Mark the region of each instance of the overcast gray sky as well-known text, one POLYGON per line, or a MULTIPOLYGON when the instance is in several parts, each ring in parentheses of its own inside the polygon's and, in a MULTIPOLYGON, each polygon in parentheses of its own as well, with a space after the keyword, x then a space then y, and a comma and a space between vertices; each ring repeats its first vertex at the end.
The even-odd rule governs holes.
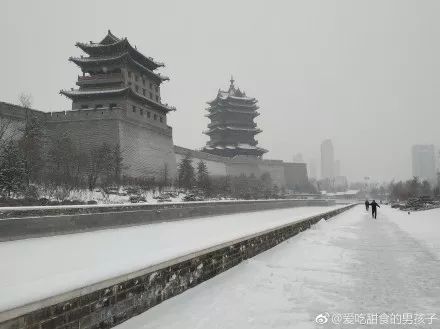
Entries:
POLYGON ((263 132, 258 137, 259 145, 271 151, 264 157, 289 160, 300 151, 306 161, 314 158, 319 161, 320 142, 328 137, 333 140, 336 159, 341 159, 341 172, 354 181, 368 175, 378 180, 411 177, 410 146, 419 142, 440 145, 440 1, 418 0, 346 0, 258 1, 254 0, 146 1, 115 0, 97 1, 76 0, 31 1, 1 0, 0 100, 16 103, 20 92, 32 93, 34 107, 46 111, 68 110, 70 101, 58 94, 59 90, 73 87, 80 69, 67 61, 69 56, 82 54, 73 44, 77 41, 99 41, 109 29, 117 36, 126 37, 143 53, 167 64, 161 71, 172 79, 162 85, 162 99, 179 109, 169 115, 169 122, 174 128, 174 144, 192 148, 201 148, 208 138, 202 133, 209 121, 204 117, 206 101, 215 98, 218 88, 227 88, 229 78, 233 73, 237 85, 249 95, 258 98, 261 116, 256 119, 263 132))

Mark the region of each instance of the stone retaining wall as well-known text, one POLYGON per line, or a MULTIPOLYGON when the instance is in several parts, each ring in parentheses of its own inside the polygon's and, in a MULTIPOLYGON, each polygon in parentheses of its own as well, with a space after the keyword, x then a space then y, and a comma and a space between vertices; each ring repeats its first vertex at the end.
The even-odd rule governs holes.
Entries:
POLYGON ((9 218, 0 220, 0 242, 30 238, 76 233, 120 227, 137 225, 205 216, 228 214, 242 212, 295 207, 302 206, 324 206, 334 204, 334 201, 322 200, 273 200, 261 201, 237 201, 215 202, 195 202, 168 204, 124 206, 62 207, 31 207, 26 210, 3 210, 6 217, 30 215, 32 217, 18 218, 9 218))
POLYGON ((177 295, 229 269, 243 261, 273 247, 291 237, 308 228, 323 218, 328 219, 352 207, 351 205, 302 220, 215 246, 153 266, 140 271, 116 278, 12 310, 0 313, 0 329, 100 329, 111 328, 145 311, 167 299, 177 295))

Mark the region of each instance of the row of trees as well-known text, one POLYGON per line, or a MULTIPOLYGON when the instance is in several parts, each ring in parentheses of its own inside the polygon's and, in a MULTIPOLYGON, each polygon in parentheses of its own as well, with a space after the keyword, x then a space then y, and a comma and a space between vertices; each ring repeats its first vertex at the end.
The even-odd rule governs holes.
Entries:
POLYGON ((282 190, 274 184, 268 172, 258 177, 254 175, 234 177, 224 176, 210 176, 205 162, 200 161, 193 167, 193 161, 189 155, 179 162, 177 177, 173 183, 170 179, 168 167, 164 165, 162 177, 157 180, 153 177, 137 178, 122 177, 123 163, 123 158, 119 148, 104 143, 93 148, 89 148, 85 151, 77 146, 67 134, 62 134, 46 136, 43 122, 31 109, 31 95, 21 94, 19 100, 21 104, 25 109, 25 125, 14 119, 0 118, 0 194, 4 197, 8 197, 21 195, 27 198, 36 198, 35 186, 60 187, 67 192, 76 189, 86 189, 93 190, 99 186, 105 189, 110 186, 121 184, 135 186, 148 190, 174 185, 188 190, 198 189, 207 195, 224 196, 248 199, 253 198, 267 198, 277 196, 282 190))
POLYGON ((9 197, 13 194, 20 194, 31 197, 32 184, 60 186, 68 190, 76 188, 87 188, 92 190, 97 186, 98 182, 104 185, 119 183, 122 169, 122 157, 119 148, 104 144, 85 152, 79 149, 66 134, 49 137, 45 135, 42 123, 39 118, 27 112, 25 123, 23 127, 18 127, 16 121, 2 118, 0 125, 0 193, 5 197, 9 197))
POLYGON ((34 116, 28 117, 28 113, 26 113, 26 123, 24 127, 18 127, 18 123, 12 119, 2 118, 0 122, 0 193, 5 196, 9 197, 12 193, 23 192, 32 181, 39 179, 44 165, 44 161, 42 153, 42 143, 44 136, 41 122, 34 116), (16 138, 21 135, 19 139, 16 138))
POLYGON ((440 190, 438 185, 434 187, 426 180, 422 181, 417 177, 413 177, 412 179, 405 181, 391 182, 388 188, 388 192, 391 200, 406 200, 410 198, 425 196, 440 196, 440 190))
MULTIPOLYGON (((44 128, 38 117, 28 114, 24 127, 18 128, 3 119, 0 123, 4 124, 0 129, 0 192, 5 198, 20 194, 29 198, 35 198, 35 194, 31 191, 34 185, 61 187, 66 191, 77 189, 85 189, 94 190, 97 186, 106 187, 123 183, 148 189, 161 188, 173 184, 169 179, 168 167, 164 167, 162 178, 158 180, 152 178, 139 179, 121 178, 123 158, 119 148, 104 144, 86 151, 79 148, 67 134, 46 137, 44 128), (20 131, 17 137, 16 130, 20 131)), ((273 197, 279 194, 280 190, 272 181, 270 174, 266 173, 257 178, 255 175, 234 177, 214 177, 210 176, 205 162, 199 161, 194 167, 192 158, 188 155, 179 163, 177 177, 174 185, 188 190, 199 189, 207 195, 225 196, 248 199, 253 198, 266 198, 273 197)))

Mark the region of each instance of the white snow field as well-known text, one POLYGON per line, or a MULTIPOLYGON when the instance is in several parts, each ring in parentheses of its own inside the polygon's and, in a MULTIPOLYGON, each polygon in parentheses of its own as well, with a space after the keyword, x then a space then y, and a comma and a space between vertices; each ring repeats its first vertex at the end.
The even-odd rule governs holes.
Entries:
POLYGON ((200 218, 91 232, 6 242, 0 242, 0 312, 96 283, 111 278, 130 273, 167 260, 264 230, 342 207, 342 205, 325 207, 302 207, 235 214, 200 218))
POLYGON ((306 329, 311 328, 440 328, 440 265, 439 261, 440 221, 440 209, 409 214, 384 206, 379 209, 377 221, 372 219, 363 206, 358 206, 328 221, 321 221, 310 229, 182 294, 170 299, 142 314, 119 325, 116 329, 138 329, 161 328, 173 329, 284 328, 306 329), (326 324, 318 324, 315 320, 320 313, 328 319, 326 324), (371 324, 363 324, 369 319, 371 324))

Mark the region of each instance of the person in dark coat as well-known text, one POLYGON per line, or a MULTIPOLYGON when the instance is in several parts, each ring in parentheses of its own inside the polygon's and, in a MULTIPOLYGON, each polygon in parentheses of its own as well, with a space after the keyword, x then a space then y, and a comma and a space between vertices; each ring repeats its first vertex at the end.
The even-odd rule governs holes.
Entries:
POLYGON ((377 213, 377 208, 378 206, 380 209, 379 203, 378 205, 374 199, 373 202, 369 203, 370 207, 371 205, 372 211, 372 216, 375 220, 376 219, 377 213))
POLYGON ((365 202, 366 211, 368 212, 369 208, 369 202, 367 199, 365 202))

